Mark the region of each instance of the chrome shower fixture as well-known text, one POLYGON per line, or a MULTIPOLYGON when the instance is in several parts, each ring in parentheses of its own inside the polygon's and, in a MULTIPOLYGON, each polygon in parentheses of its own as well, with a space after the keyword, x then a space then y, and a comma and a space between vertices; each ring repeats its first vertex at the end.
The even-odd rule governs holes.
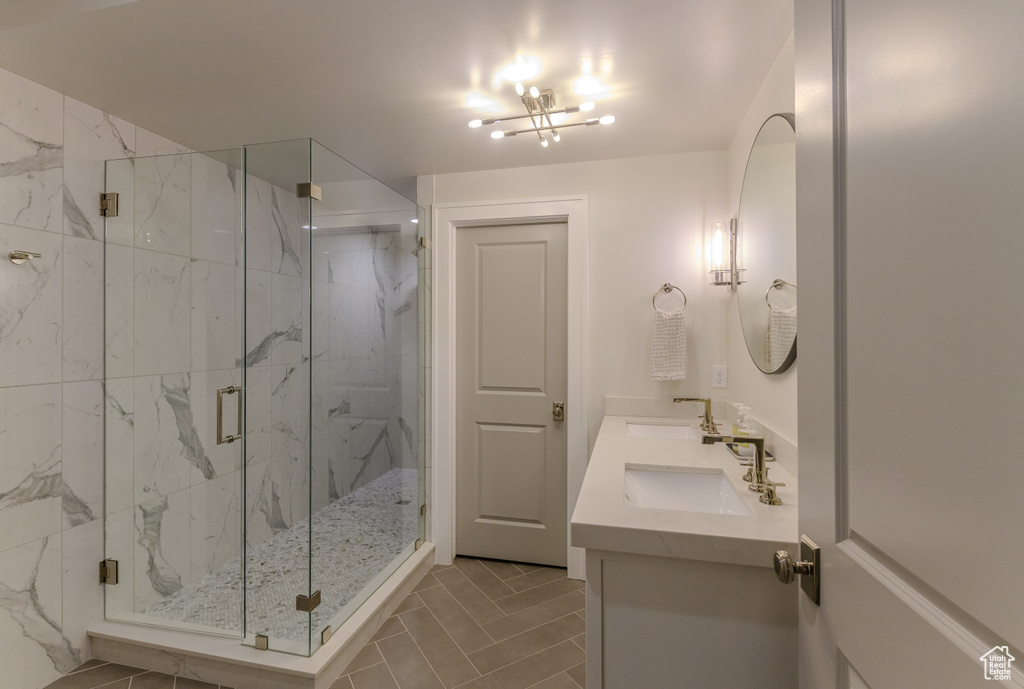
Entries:
POLYGON ((574 122, 563 122, 556 125, 552 115, 566 115, 594 110, 594 102, 585 102, 579 105, 557 108, 556 95, 552 89, 539 90, 535 85, 527 91, 522 82, 516 82, 515 88, 525 107, 526 114, 471 120, 469 124, 470 129, 513 120, 528 118, 533 126, 529 128, 495 131, 491 133, 491 139, 501 139, 519 134, 536 132, 543 148, 550 144, 544 133, 549 133, 552 141, 559 142, 561 138, 559 130, 571 127, 612 124, 616 118, 611 115, 574 122))

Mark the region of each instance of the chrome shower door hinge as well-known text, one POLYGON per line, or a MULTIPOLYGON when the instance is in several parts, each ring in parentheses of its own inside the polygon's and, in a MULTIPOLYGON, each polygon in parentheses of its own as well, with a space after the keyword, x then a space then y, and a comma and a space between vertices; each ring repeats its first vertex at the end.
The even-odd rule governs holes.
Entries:
POLYGON ((310 596, 296 595, 296 610, 303 612, 311 612, 319 606, 321 602, 321 591, 319 589, 310 596))
POLYGON ((118 193, 114 192, 100 193, 100 215, 104 217, 118 217, 118 193))
POLYGON ((99 562, 99 583, 102 585, 116 585, 118 582, 118 561, 111 559, 107 559, 99 562))

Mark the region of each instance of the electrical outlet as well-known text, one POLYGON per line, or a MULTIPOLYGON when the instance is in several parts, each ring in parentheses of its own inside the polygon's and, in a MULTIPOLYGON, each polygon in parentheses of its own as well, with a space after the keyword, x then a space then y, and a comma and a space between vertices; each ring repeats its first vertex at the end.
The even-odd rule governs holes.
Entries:
POLYGON ((727 388, 727 366, 723 365, 712 365, 712 388, 727 388))

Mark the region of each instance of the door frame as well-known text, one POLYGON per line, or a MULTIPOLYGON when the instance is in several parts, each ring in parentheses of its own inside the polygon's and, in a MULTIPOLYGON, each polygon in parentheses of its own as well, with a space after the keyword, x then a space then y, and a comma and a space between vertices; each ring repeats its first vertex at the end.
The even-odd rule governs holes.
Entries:
POLYGON ((572 196, 466 203, 438 203, 433 210, 432 290, 433 294, 432 408, 433 415, 430 517, 431 537, 436 546, 435 556, 438 563, 450 564, 455 552, 455 373, 456 232, 461 227, 527 224, 533 222, 566 222, 568 246, 566 431, 567 435, 567 517, 566 522, 568 577, 583 580, 585 573, 584 549, 572 547, 569 538, 570 522, 586 469, 588 441, 587 376, 589 356, 588 293, 589 204, 587 195, 572 196))

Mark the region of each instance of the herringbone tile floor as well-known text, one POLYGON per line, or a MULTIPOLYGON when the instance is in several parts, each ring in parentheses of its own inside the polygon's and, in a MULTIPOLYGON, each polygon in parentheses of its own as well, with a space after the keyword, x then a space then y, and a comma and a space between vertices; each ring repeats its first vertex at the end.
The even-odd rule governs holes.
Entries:
MULTIPOLYGON (((568 579, 564 569, 489 560, 457 557, 452 566, 435 566, 372 638, 330 689, 559 689, 579 689, 584 686, 585 635, 583 582, 568 579)), ((46 689, 214 689, 216 685, 93 660, 50 685, 46 689)))
POLYGON ((452 566, 436 566, 386 622, 330 689, 579 689, 584 686, 585 634, 583 582, 567 579, 565 569, 458 557, 452 566))

